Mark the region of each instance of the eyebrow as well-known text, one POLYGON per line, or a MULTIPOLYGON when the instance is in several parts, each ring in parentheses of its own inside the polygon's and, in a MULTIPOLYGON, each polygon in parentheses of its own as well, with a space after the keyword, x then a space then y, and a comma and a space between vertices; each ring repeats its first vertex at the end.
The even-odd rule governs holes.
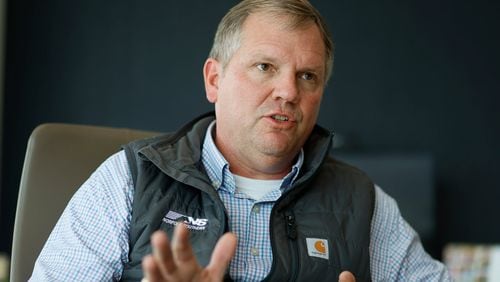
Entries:
MULTIPOLYGON (((271 56, 264 54, 259 53, 261 52, 251 53, 250 60, 253 61, 260 61, 272 63, 272 64, 281 63, 280 60, 279 56, 273 57, 275 56, 271 56)), ((320 64, 316 65, 312 65, 297 69, 301 72, 309 72, 313 73, 318 74, 324 73, 326 70, 326 65, 324 64, 320 64)))
POLYGON ((262 61, 274 63, 279 63, 279 55, 277 59, 276 57, 263 54, 261 54, 258 52, 255 53, 251 53, 250 55, 251 60, 258 61, 262 61))

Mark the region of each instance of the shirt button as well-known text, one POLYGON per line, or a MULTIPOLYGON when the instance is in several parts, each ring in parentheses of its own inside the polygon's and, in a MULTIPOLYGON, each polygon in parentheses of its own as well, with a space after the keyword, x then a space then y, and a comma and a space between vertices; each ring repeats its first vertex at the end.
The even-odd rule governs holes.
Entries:
POLYGON ((213 181, 212 184, 213 187, 217 189, 219 188, 220 184, 221 183, 217 181, 213 181))
POLYGON ((258 214, 260 211, 260 207, 256 205, 252 208, 252 212, 255 214, 258 214))
POLYGON ((259 250, 257 248, 253 247, 252 247, 250 251, 251 253, 251 255, 256 256, 260 255, 259 254, 259 250))

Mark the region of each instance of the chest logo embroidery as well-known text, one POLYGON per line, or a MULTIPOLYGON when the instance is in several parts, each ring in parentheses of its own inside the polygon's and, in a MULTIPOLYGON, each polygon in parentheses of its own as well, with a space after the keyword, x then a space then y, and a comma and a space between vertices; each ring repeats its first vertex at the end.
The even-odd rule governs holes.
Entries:
POLYGON ((177 212, 173 211, 170 210, 165 216, 163 219, 163 222, 170 224, 175 226, 181 222, 185 224, 187 228, 187 229, 196 230, 201 230, 199 231, 205 230, 206 227, 208 223, 208 219, 202 218, 196 218, 189 216, 184 215, 177 212))
POLYGON ((306 238, 306 240, 308 255, 312 257, 316 257, 329 260, 329 255, 328 240, 324 239, 314 238, 306 238))

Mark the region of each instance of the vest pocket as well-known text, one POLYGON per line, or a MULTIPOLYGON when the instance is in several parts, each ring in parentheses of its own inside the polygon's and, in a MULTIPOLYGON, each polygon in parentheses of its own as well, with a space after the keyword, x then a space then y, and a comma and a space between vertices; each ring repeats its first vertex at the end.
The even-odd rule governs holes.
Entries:
POLYGON ((298 253, 299 264, 298 273, 298 277, 305 278, 309 281, 317 280, 322 281, 337 281, 341 268, 341 259, 345 254, 345 241, 340 230, 340 226, 334 218, 333 213, 315 212, 306 212, 302 210, 294 211, 296 222, 296 237, 295 242, 298 253))

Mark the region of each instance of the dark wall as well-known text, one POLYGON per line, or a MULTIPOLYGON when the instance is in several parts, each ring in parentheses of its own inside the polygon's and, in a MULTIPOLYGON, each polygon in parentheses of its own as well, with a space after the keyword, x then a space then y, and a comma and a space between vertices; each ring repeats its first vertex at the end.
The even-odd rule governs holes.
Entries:
MULTIPOLYGON (((500 183, 496 161, 500 157, 499 104, 499 60, 499 3, 485 0, 473 1, 429 1, 423 0, 395 1, 312 1, 327 19, 337 44, 334 76, 325 93, 320 122, 343 136, 347 149, 358 152, 425 152, 434 156, 436 181, 438 192, 438 228, 437 241, 441 244, 451 241, 500 242, 500 225, 494 224, 500 211, 500 183)), ((36 125, 46 122, 65 122, 139 128, 162 131, 173 130, 190 118, 212 107, 205 101, 201 68, 208 53, 217 23, 227 9, 238 1, 119 1, 59 0, 39 1, 17 0, 8 2, 8 15, 3 160, 0 212, 0 251, 10 251, 12 228, 21 169, 28 136, 36 125)))

